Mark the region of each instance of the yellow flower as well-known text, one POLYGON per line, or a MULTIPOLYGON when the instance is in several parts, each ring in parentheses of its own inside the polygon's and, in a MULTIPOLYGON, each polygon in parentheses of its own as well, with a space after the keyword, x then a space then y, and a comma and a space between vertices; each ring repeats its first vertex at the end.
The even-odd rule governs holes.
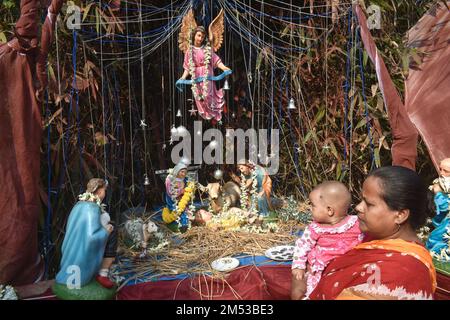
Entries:
POLYGON ((167 224, 168 224, 176 220, 177 218, 177 216, 175 212, 171 212, 166 206, 163 210, 162 217, 163 221, 167 224))

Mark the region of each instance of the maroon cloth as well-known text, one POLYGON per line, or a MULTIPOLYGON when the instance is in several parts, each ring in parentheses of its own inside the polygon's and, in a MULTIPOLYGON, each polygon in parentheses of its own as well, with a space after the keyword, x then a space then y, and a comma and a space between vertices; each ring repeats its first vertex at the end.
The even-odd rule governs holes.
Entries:
MULTIPOLYGON (((406 101, 406 109, 410 118, 422 137, 429 151, 432 160, 437 169, 442 159, 450 157, 450 141, 449 137, 450 129, 450 11, 443 3, 439 3, 437 8, 429 11, 408 33, 408 46, 426 54, 421 63, 415 67, 411 66, 408 78, 405 83, 406 101)), ((450 8, 450 1, 447 2, 450 8)))
MULTIPOLYGON (((37 23, 39 0, 21 0, 21 15, 16 25, 14 38, 6 44, 0 45, 0 158, 0 261, 0 283, 16 285, 21 285, 33 282, 39 278, 42 265, 38 249, 37 238, 38 220, 40 212, 39 186, 40 176, 41 119, 39 106, 36 100, 33 81, 36 65, 36 56, 46 61, 52 30, 44 25, 42 38, 48 40, 42 50, 38 51, 38 27, 37 23)), ((59 9, 63 0, 53 0, 52 7, 59 9)))
POLYGON ((435 299, 438 300, 450 300, 450 276, 437 272, 437 288, 435 294, 435 299))
POLYGON ((239 299, 248 300, 290 300, 291 276, 291 266, 264 266, 260 267, 250 266, 237 269, 226 276, 225 281, 211 278, 207 276, 198 276, 181 280, 149 282, 124 287, 117 293, 117 300, 213 300, 235 300, 239 299))
POLYGON ((381 56, 379 54, 374 41, 367 26, 367 20, 359 5, 355 5, 356 14, 360 25, 361 37, 368 55, 375 66, 377 76, 380 87, 388 113, 393 139, 391 150, 392 156, 392 164, 406 167, 415 170, 415 164, 417 156, 417 148, 418 132, 410 120, 405 108, 381 56))

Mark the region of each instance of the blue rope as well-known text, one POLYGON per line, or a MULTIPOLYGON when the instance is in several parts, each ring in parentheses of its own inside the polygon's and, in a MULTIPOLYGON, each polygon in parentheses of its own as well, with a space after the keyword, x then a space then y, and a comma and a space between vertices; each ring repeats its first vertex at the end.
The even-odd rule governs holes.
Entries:
MULTIPOLYGON (((113 68, 114 90, 116 105, 117 120, 116 125, 116 139, 120 139, 121 132, 121 128, 123 128, 123 125, 121 121, 121 115, 120 100, 119 96, 120 88, 119 83, 117 79, 116 72, 116 68, 113 68)), ((119 168, 121 171, 120 177, 121 175, 119 190, 119 199, 124 201, 124 174, 122 174, 124 167, 125 162, 123 158, 125 153, 123 144, 120 144, 118 155, 119 163, 119 168)))
POLYGON ((372 136, 371 131, 371 127, 368 108, 367 100, 365 92, 365 77, 363 63, 363 58, 362 56, 363 52, 362 45, 360 39, 360 29, 356 34, 356 43, 358 44, 359 50, 359 62, 360 72, 362 84, 362 93, 364 104, 367 130, 370 143, 371 157, 371 165, 370 169, 372 169, 375 163, 374 148, 372 136))
POLYGON ((347 50, 346 73, 346 78, 344 86, 344 142, 344 146, 343 150, 344 156, 344 161, 346 164, 347 158, 347 150, 348 128, 348 111, 349 103, 348 98, 350 86, 351 57, 352 37, 351 24, 352 26, 352 10, 350 7, 348 15, 348 31, 347 50))
MULTIPOLYGON (((53 246, 52 242, 51 231, 52 214, 51 197, 52 190, 51 189, 52 170, 51 161, 51 126, 52 125, 48 124, 47 135, 47 166, 48 170, 47 183, 47 200, 48 198, 47 214, 45 219, 44 232, 43 243, 44 241, 44 258, 45 264, 44 275, 45 279, 48 279, 48 274, 50 263, 50 252, 53 246)), ((51 114, 50 112, 48 95, 48 91, 47 89, 45 94, 46 106, 46 111, 47 119, 50 119, 51 114)))
MULTIPOLYGON (((80 121, 79 98, 79 90, 75 87, 71 94, 75 93, 76 122, 77 138, 77 145, 79 148, 79 178, 80 180, 79 189, 80 194, 83 190, 83 184, 84 178, 82 162, 82 149, 80 129, 80 121)), ((72 52, 73 74, 74 79, 73 82, 74 86, 76 83, 77 57, 77 31, 73 29, 73 45, 72 52)), ((72 96, 71 98, 71 104, 72 102, 72 96)))
MULTIPOLYGON (((299 149, 298 151, 299 146, 298 142, 296 140, 292 130, 292 123, 291 112, 288 108, 287 112, 289 119, 289 134, 293 144, 294 150, 294 164, 300 178, 302 178, 303 177, 301 169, 299 165, 299 149)), ((286 77, 286 95, 289 99, 289 88, 288 77, 286 77)), ((300 186, 302 194, 306 197, 306 193, 301 179, 300 180, 300 186)))

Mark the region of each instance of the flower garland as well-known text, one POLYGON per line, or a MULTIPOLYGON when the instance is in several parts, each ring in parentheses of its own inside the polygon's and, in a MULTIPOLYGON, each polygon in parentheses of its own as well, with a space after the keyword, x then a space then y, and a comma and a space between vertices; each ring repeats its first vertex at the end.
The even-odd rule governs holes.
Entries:
POLYGON ((248 179, 241 179, 241 183, 240 187, 241 191, 241 209, 248 211, 255 214, 257 213, 257 205, 256 207, 257 197, 256 191, 257 183, 257 175, 256 168, 253 168, 251 173, 252 185, 250 192, 249 190, 250 196, 250 203, 247 207, 248 197, 248 191, 246 185, 246 180, 248 179))
POLYGON ((191 181, 189 181, 186 188, 184 189, 185 191, 180 201, 176 203, 176 208, 174 211, 170 211, 166 206, 163 210, 163 212, 162 217, 164 222, 168 224, 174 222, 172 221, 177 221, 179 225, 180 223, 180 217, 181 215, 185 210, 189 202, 193 201, 193 199, 195 191, 195 182, 191 181))
MULTIPOLYGON (((199 101, 205 100, 208 94, 208 80, 209 66, 211 58, 211 47, 208 41, 204 48, 204 78, 202 84, 202 93, 199 94, 197 84, 194 80, 196 79, 195 74, 195 66, 193 60, 193 47, 191 37, 188 37, 190 52, 188 58, 189 72, 193 81, 192 85, 192 89, 193 95, 195 100, 201 100, 199 101)), ((192 30, 191 33, 192 36, 192 30)))
POLYGON ((94 202, 98 205, 100 206, 102 213, 105 212, 106 212, 106 205, 102 203, 102 200, 96 195, 90 192, 86 192, 82 194, 78 195, 79 201, 83 201, 94 202))

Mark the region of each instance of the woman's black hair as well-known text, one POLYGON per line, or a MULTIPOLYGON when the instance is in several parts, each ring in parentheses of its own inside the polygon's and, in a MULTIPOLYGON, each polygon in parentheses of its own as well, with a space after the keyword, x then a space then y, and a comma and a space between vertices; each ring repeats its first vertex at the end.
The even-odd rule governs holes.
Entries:
POLYGON ((379 178, 382 191, 382 198, 391 210, 396 210, 409 209, 410 213, 407 221, 415 231, 425 224, 429 215, 427 195, 427 189, 423 182, 416 172, 407 168, 399 166, 387 166, 385 167, 380 167, 369 174, 369 177, 379 178))

